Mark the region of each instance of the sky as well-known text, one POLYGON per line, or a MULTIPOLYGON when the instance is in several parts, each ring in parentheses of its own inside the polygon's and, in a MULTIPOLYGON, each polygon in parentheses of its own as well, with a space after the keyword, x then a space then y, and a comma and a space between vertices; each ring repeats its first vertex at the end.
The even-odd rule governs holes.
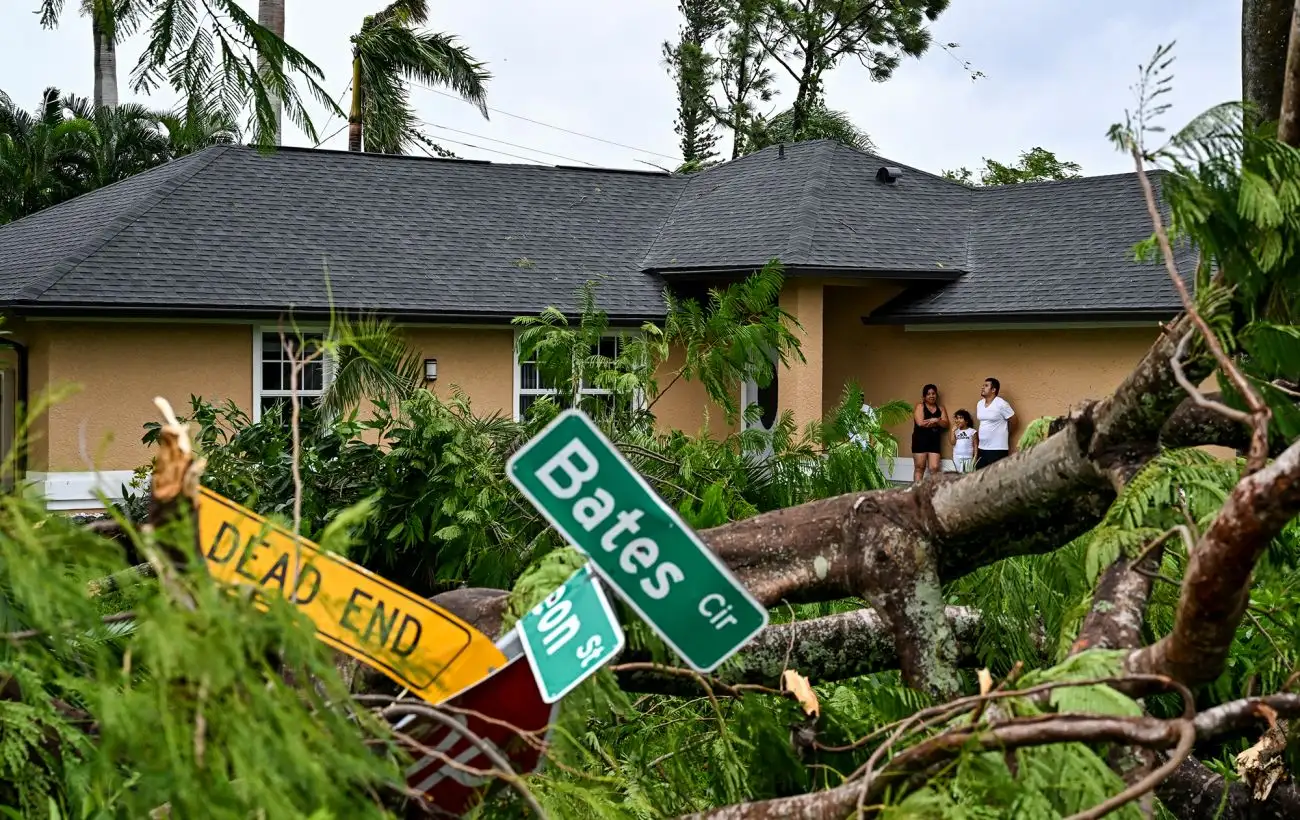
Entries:
MULTIPOLYGON (((955 0, 932 27, 935 43, 958 43, 951 53, 935 46, 920 59, 906 59, 888 82, 874 84, 856 60, 839 65, 825 83, 828 106, 844 111, 871 136, 881 156, 929 171, 978 166, 986 156, 1007 163, 1038 145, 1082 166, 1084 175, 1124 172, 1132 165, 1105 140, 1106 129, 1133 107, 1138 68, 1158 46, 1176 40, 1173 90, 1165 123, 1173 129, 1214 104, 1240 98, 1240 2, 1221 0, 955 0), (985 76, 973 81, 962 60, 985 76)), ((490 120, 462 101, 417 87, 412 98, 430 137, 464 158, 629 168, 673 167, 681 154, 673 127, 676 95, 662 60, 662 42, 676 36, 680 16, 673 0, 431 0, 430 28, 458 35, 493 74, 489 87, 490 120)), ((77 13, 78 0, 69 0, 59 29, 43 30, 34 12, 39 0, 0 0, 0 88, 26 107, 34 107, 46 85, 88 96, 92 89, 92 47, 89 21, 77 13)), ((287 0, 286 39, 322 68, 325 88, 340 96, 350 77, 350 34, 386 0, 287 0)), ((119 47, 120 97, 169 108, 176 98, 160 91, 147 99, 131 92, 129 76, 146 39, 141 32, 119 47)), ((314 120, 327 148, 346 149, 344 122, 314 107, 314 120)), ((787 77, 772 105, 775 111, 789 106, 794 82, 787 77)), ((285 144, 313 145, 304 134, 286 123, 285 144)), ((254 14, 257 0, 240 0, 254 14)))

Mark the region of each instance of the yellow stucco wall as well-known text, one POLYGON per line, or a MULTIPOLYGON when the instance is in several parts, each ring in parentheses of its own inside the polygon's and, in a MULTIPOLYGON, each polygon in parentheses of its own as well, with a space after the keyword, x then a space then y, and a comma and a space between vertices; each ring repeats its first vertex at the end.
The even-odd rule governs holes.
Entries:
MULTIPOLYGON (((33 423, 28 470, 44 472, 131 470, 147 462, 151 454, 140 442, 144 423, 158 417, 151 400, 161 394, 183 414, 193 393, 215 403, 230 399, 246 411, 252 408, 253 325, 249 324, 37 321, 24 323, 15 321, 6 325, 29 350, 29 388, 33 401, 47 390, 71 390, 33 423)), ((407 327, 402 332, 421 357, 438 359, 438 379, 430 386, 440 396, 449 398, 455 386, 467 393, 475 414, 514 414, 514 334, 510 328, 407 327)), ((705 427, 719 437, 730 431, 721 408, 708 402, 701 384, 679 380, 664 392, 654 408, 660 426, 696 433, 705 427)), ((676 351, 662 369, 664 387, 681 363, 681 353, 676 351)))
MULTIPOLYGON (((898 288, 883 284, 860 289, 828 288, 826 299, 826 349, 824 373, 827 411, 837 403, 844 382, 854 378, 862 385, 868 402, 874 405, 901 398, 915 403, 925 382, 939 386, 941 403, 952 413, 963 406, 973 414, 983 379, 992 375, 1002 381, 1002 396, 1016 409, 1018 424, 1013 430, 1012 444, 1030 421, 1043 416, 1061 414, 1083 401, 1107 397, 1128 374, 1159 333, 1157 327, 1103 327, 1090 329, 909 331, 900 326, 865 326, 860 319, 898 288)), ((909 455, 911 427, 909 422, 893 430, 900 443, 900 455, 909 455)))
POLYGON ((140 443, 144 423, 158 418, 152 398, 162 395, 182 414, 187 410, 191 393, 212 401, 231 399, 247 411, 252 397, 252 334, 247 324, 148 324, 96 322, 30 322, 22 333, 30 345, 31 374, 28 387, 33 401, 45 391, 74 390, 52 405, 42 423, 38 420, 29 454, 29 470, 51 471, 130 470, 148 461, 147 449, 140 443))
POLYGON ((474 414, 483 416, 498 412, 507 418, 513 415, 514 372, 513 368, 514 344, 513 331, 507 328, 452 328, 412 327, 402 331, 413 348, 420 351, 422 358, 433 358, 438 360, 438 378, 431 387, 440 398, 449 398, 455 386, 468 394, 474 414))

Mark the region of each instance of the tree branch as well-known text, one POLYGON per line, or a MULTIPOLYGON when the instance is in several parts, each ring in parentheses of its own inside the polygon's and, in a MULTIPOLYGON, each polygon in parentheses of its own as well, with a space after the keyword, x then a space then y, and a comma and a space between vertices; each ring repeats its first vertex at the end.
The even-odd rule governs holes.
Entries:
POLYGON ((1300 510, 1300 441, 1288 448, 1276 461, 1239 482, 1190 555, 1172 632, 1154 644, 1134 651, 1125 662, 1129 672, 1165 675, 1191 685, 1215 680, 1222 672, 1235 634, 1249 600, 1250 584, 1254 566, 1270 542, 1300 510))

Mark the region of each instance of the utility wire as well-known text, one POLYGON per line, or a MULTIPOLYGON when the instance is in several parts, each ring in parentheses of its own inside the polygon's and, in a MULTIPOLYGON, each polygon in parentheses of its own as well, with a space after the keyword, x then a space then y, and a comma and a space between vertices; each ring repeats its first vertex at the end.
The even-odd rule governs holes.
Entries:
MULTIPOLYGON (((314 148, 318 148, 323 144, 331 139, 343 130, 349 124, 345 119, 344 125, 329 136, 321 140, 315 144, 314 148)), ((350 80, 335 102, 341 108, 342 99, 346 96, 352 85, 352 81, 350 80)), ((321 130, 328 127, 333 121, 335 114, 331 113, 331 115, 321 130)))
MULTIPOLYGON (((546 165, 546 163, 535 158, 521 156, 519 155, 445 138, 440 138, 440 142, 446 142, 467 147, 498 154, 536 164, 546 165)), ((444 157, 438 157, 431 152, 421 143, 417 141, 415 144, 427 155, 431 158, 440 159, 447 159, 444 157)))
POLYGON ((417 120, 425 125, 438 130, 448 131, 491 142, 557 158, 593 167, 601 167, 588 161, 538 149, 458 129, 436 124, 425 120, 417 120))
MULTIPOLYGON (((680 158, 598 137, 540 121, 488 106, 488 110, 500 114, 566 133, 607 144, 680 162, 680 158)), ((456 100, 464 102, 461 98, 456 95, 418 83, 412 83, 419 87, 437 94, 456 100)))

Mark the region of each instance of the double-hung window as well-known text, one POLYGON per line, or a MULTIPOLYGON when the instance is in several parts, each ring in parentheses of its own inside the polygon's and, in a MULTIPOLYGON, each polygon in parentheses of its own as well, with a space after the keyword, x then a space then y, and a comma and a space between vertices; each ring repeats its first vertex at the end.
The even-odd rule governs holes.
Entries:
MULTIPOLYGON (((515 415, 516 420, 525 418, 530 407, 541 397, 549 396, 562 405, 567 404, 567 399, 560 396, 557 388, 544 379, 535 360, 523 360, 516 348, 517 366, 516 370, 515 415)), ((578 388, 578 403, 580 408, 591 414, 611 413, 615 406, 615 397, 610 390, 594 386, 583 381, 578 388)), ((616 359, 623 350, 624 334, 609 334, 602 337, 598 344, 592 347, 591 352, 611 360, 616 359)), ((640 400, 634 397, 634 403, 640 400)))
POLYGON ((295 359, 299 362, 298 382, 296 386, 300 407, 314 407, 318 405, 332 375, 331 363, 320 347, 324 339, 324 332, 285 330, 283 337, 278 329, 256 328, 254 335, 254 419, 260 419, 262 414, 276 407, 282 407, 283 418, 287 420, 290 414, 289 403, 292 392, 291 370, 295 359))

